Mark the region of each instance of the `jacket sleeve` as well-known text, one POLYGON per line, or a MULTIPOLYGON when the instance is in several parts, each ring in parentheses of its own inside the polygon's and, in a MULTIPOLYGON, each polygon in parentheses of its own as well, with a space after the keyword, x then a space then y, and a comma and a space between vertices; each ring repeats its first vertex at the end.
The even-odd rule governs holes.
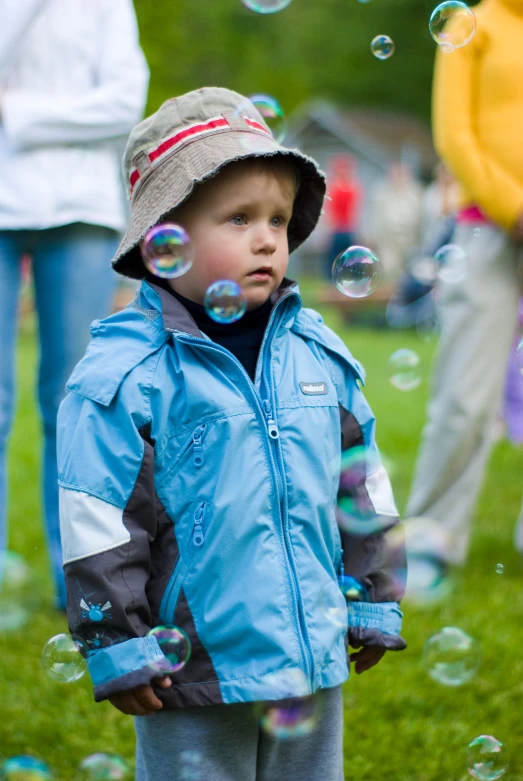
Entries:
POLYGON ((0 0, 0 17, 2 23, 0 27, 0 87, 11 64, 19 54, 23 41, 32 25, 49 0, 26 0, 22 3, 17 0, 0 0))
MULTIPOLYGON (((131 412, 120 391, 108 406, 70 392, 60 406, 58 417, 58 454, 61 532, 68 600, 68 621, 71 634, 83 643, 97 702, 116 692, 150 682, 157 673, 150 667, 164 658, 156 639, 147 635, 153 624, 146 589, 151 570, 150 546, 157 532, 157 509, 154 485, 154 447, 148 440, 148 422, 141 412, 131 412)), ((139 399, 136 388, 131 392, 139 399)))
POLYGON ((75 94, 56 94, 24 89, 7 90, 2 99, 2 118, 7 139, 12 149, 23 150, 46 145, 98 142, 129 134, 132 129, 142 118, 147 97, 149 70, 138 41, 137 22, 131 0, 107 0, 99 27, 99 58, 92 88, 75 94))
POLYGON ((375 439, 375 419, 356 381, 355 366, 333 355, 331 362, 333 378, 338 394, 340 418, 342 458, 338 496, 337 517, 342 543, 345 574, 354 577, 364 586, 368 596, 368 601, 351 602, 349 614, 349 642, 351 646, 376 645, 392 650, 403 650, 407 644, 400 635, 402 618, 399 602, 405 590, 406 559, 403 535, 388 475, 382 464, 375 439))
POLYGON ((479 65, 485 41, 479 25, 476 33, 468 45, 455 49, 450 55, 438 50, 436 61, 433 86, 433 130, 435 147, 454 175, 485 214, 504 229, 509 230, 513 228, 518 216, 523 210, 523 187, 509 170, 504 169, 482 147, 475 128, 475 113, 477 109, 477 97, 475 93, 479 76, 479 65))

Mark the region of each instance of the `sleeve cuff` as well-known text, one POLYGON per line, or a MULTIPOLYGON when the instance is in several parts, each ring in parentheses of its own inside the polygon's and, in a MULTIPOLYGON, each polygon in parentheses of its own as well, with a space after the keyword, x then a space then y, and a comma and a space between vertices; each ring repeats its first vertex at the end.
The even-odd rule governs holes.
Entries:
POLYGON ((352 627, 360 627, 370 629, 376 629, 383 634, 392 635, 399 635, 401 630, 403 614, 397 602, 382 602, 378 603, 360 602, 351 602, 348 613, 348 623, 349 629, 352 627))
POLYGON ((95 700, 100 701, 117 692, 133 688, 136 686, 149 683, 159 673, 150 665, 156 662, 161 662, 165 657, 155 637, 134 638, 103 649, 90 652, 87 657, 87 663, 90 675, 94 685, 95 700))

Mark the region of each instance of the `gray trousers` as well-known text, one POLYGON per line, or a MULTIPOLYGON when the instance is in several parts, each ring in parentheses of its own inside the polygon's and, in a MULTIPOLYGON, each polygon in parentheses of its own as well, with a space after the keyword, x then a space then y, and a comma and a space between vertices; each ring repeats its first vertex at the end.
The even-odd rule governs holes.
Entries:
POLYGON ((305 781, 343 781, 343 710, 342 687, 318 691, 314 696, 319 703, 317 727, 305 736, 283 741, 268 735, 260 728, 259 714, 252 704, 239 704, 189 708, 184 710, 159 711, 153 716, 134 717, 137 737, 136 781, 305 781))
MULTIPOLYGON (((499 410, 510 348, 515 334, 518 303, 521 291, 518 269, 522 250, 499 229, 489 226, 459 225, 452 240, 467 252, 471 265, 465 278, 460 284, 440 284, 438 301, 442 330, 434 366, 432 392, 413 483, 406 513, 408 517, 423 516, 437 520, 450 532, 453 545, 449 560, 461 564, 467 556, 472 518, 493 441, 494 423, 499 410), (479 235, 475 235, 474 227, 480 227, 479 235)), ((523 508, 515 532, 515 546, 523 551, 523 508)))

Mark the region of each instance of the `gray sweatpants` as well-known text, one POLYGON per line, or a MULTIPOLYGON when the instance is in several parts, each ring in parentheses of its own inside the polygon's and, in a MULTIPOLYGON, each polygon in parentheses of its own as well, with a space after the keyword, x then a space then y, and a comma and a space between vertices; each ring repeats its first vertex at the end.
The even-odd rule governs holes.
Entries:
POLYGON ((250 704, 238 704, 160 711, 152 716, 135 717, 135 727, 137 736, 136 781, 305 781, 343 781, 343 710, 342 687, 318 691, 314 696, 318 701, 318 718, 316 727, 310 734, 290 740, 276 740, 261 730, 258 711, 250 704))
MULTIPOLYGON (((518 265, 522 257, 521 247, 516 246, 504 232, 492 226, 479 225, 479 236, 474 225, 460 225, 451 241, 464 249, 470 260, 470 270, 460 284, 441 284, 437 294, 442 330, 434 367, 432 393, 428 409, 428 417, 407 509, 407 516, 427 516, 440 522, 450 533, 453 544, 450 560, 461 564, 466 558, 469 543, 471 520, 493 442, 494 423, 499 410, 510 348, 515 335, 518 301, 521 294, 518 265)), ((514 535, 516 547, 523 550, 523 510, 514 535)))

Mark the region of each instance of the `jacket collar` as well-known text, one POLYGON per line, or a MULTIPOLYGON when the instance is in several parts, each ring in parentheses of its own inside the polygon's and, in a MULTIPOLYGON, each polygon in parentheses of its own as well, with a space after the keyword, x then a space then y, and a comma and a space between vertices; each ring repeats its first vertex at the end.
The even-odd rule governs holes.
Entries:
MULTIPOLYGON (((206 338, 197 325, 192 316, 179 300, 162 287, 150 281, 144 281, 140 290, 141 294, 145 296, 148 302, 161 311, 164 330, 171 332, 183 332, 201 338, 206 338), (159 298, 153 301, 149 291, 153 291, 159 298)), ((279 287, 271 296, 271 301, 274 306, 287 297, 293 302, 289 313, 290 317, 294 317, 302 306, 297 283, 290 279, 284 277, 279 287)))

